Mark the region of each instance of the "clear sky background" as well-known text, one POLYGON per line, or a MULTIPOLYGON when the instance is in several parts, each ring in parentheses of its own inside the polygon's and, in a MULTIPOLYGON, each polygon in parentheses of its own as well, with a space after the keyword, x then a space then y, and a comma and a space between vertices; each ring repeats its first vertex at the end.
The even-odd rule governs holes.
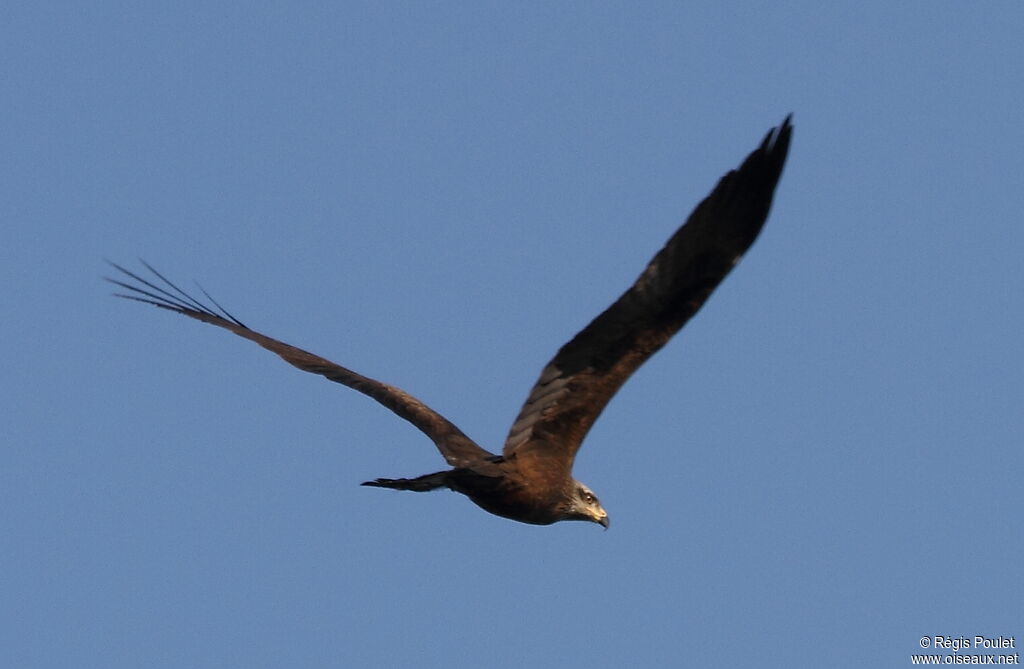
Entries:
POLYGON ((0 667, 340 667, 908 666, 922 635, 1024 637, 1021 518, 1024 426, 1024 130, 1024 6, 1020 3, 91 3, 8 4, 0 23, 0 250, 3 420, 0 489, 0 667), (698 201, 791 111, 796 134, 768 225, 750 253, 685 330, 626 384, 590 433, 574 472, 600 495, 614 522, 609 531, 581 522, 533 528, 489 515, 450 491, 419 495, 359 487, 365 479, 419 475, 445 467, 430 441, 368 398, 294 369, 242 339, 169 313, 111 298, 103 257, 135 266, 141 256, 187 287, 195 279, 248 325, 415 393, 495 451, 544 362, 627 286, 698 201))

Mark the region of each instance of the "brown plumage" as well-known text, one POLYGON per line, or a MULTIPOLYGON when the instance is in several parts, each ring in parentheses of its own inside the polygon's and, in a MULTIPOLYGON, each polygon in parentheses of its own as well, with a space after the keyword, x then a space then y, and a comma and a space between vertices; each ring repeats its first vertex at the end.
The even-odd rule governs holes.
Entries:
POLYGON ((409 479, 376 479, 362 485, 423 492, 444 487, 460 492, 489 512, 521 522, 544 525, 563 520, 587 520, 608 527, 608 516, 593 493, 571 475, 574 458, 585 436, 611 397, 634 371, 675 334, 694 315, 755 240, 765 222, 791 141, 792 127, 788 116, 780 127, 772 129, 739 168, 726 174, 646 267, 634 284, 616 301, 559 350, 543 370, 511 428, 501 455, 495 455, 480 447, 443 416, 399 388, 368 378, 330 361, 251 330, 211 299, 213 308, 195 300, 148 265, 144 265, 155 276, 151 281, 111 262, 126 278, 108 280, 132 292, 117 295, 174 311, 230 331, 269 350, 301 370, 320 375, 372 397, 430 437, 452 469, 409 479))

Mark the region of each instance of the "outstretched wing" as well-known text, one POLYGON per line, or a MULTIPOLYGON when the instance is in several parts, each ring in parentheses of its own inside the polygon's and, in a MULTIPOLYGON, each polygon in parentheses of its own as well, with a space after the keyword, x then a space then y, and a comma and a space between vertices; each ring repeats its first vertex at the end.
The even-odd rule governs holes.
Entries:
POLYGON ((110 261, 113 267, 137 283, 109 278, 107 280, 132 292, 116 296, 151 304, 223 328, 251 341, 276 354, 290 364, 304 371, 320 375, 331 381, 350 387, 372 398, 415 426, 431 438, 450 466, 461 467, 493 455, 477 445, 448 420, 419 400, 398 388, 364 376, 321 357, 253 331, 221 307, 206 293, 215 308, 208 307, 184 292, 147 264, 142 262, 164 286, 158 285, 110 261))
POLYGON ((581 441, 610 399, 632 373, 658 350, 694 315, 755 240, 768 215, 774 191, 781 174, 793 132, 788 116, 780 127, 772 129, 738 169, 727 173, 647 266, 633 285, 614 303, 560 349, 544 369, 511 428, 503 452, 506 457, 516 456, 524 466, 568 476, 581 441))

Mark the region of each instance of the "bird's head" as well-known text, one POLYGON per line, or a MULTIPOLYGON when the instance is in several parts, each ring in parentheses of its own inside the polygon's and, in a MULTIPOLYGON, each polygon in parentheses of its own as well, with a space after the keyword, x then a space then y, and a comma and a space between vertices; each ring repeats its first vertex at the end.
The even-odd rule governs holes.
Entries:
POLYGON ((597 497, 586 485, 574 480, 565 505, 562 520, 582 520, 597 523, 608 529, 610 523, 608 515, 601 505, 597 497))

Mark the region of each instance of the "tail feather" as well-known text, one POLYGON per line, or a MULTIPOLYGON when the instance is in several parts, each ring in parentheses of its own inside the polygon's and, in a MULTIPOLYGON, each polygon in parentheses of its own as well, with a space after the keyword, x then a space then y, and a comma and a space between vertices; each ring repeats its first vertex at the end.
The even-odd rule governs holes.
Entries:
POLYGON ((378 478, 373 481, 364 482, 360 485, 366 486, 386 488, 400 490, 405 490, 419 492, 425 492, 448 486, 447 478, 449 471, 443 471, 417 477, 412 479, 396 479, 378 478))

